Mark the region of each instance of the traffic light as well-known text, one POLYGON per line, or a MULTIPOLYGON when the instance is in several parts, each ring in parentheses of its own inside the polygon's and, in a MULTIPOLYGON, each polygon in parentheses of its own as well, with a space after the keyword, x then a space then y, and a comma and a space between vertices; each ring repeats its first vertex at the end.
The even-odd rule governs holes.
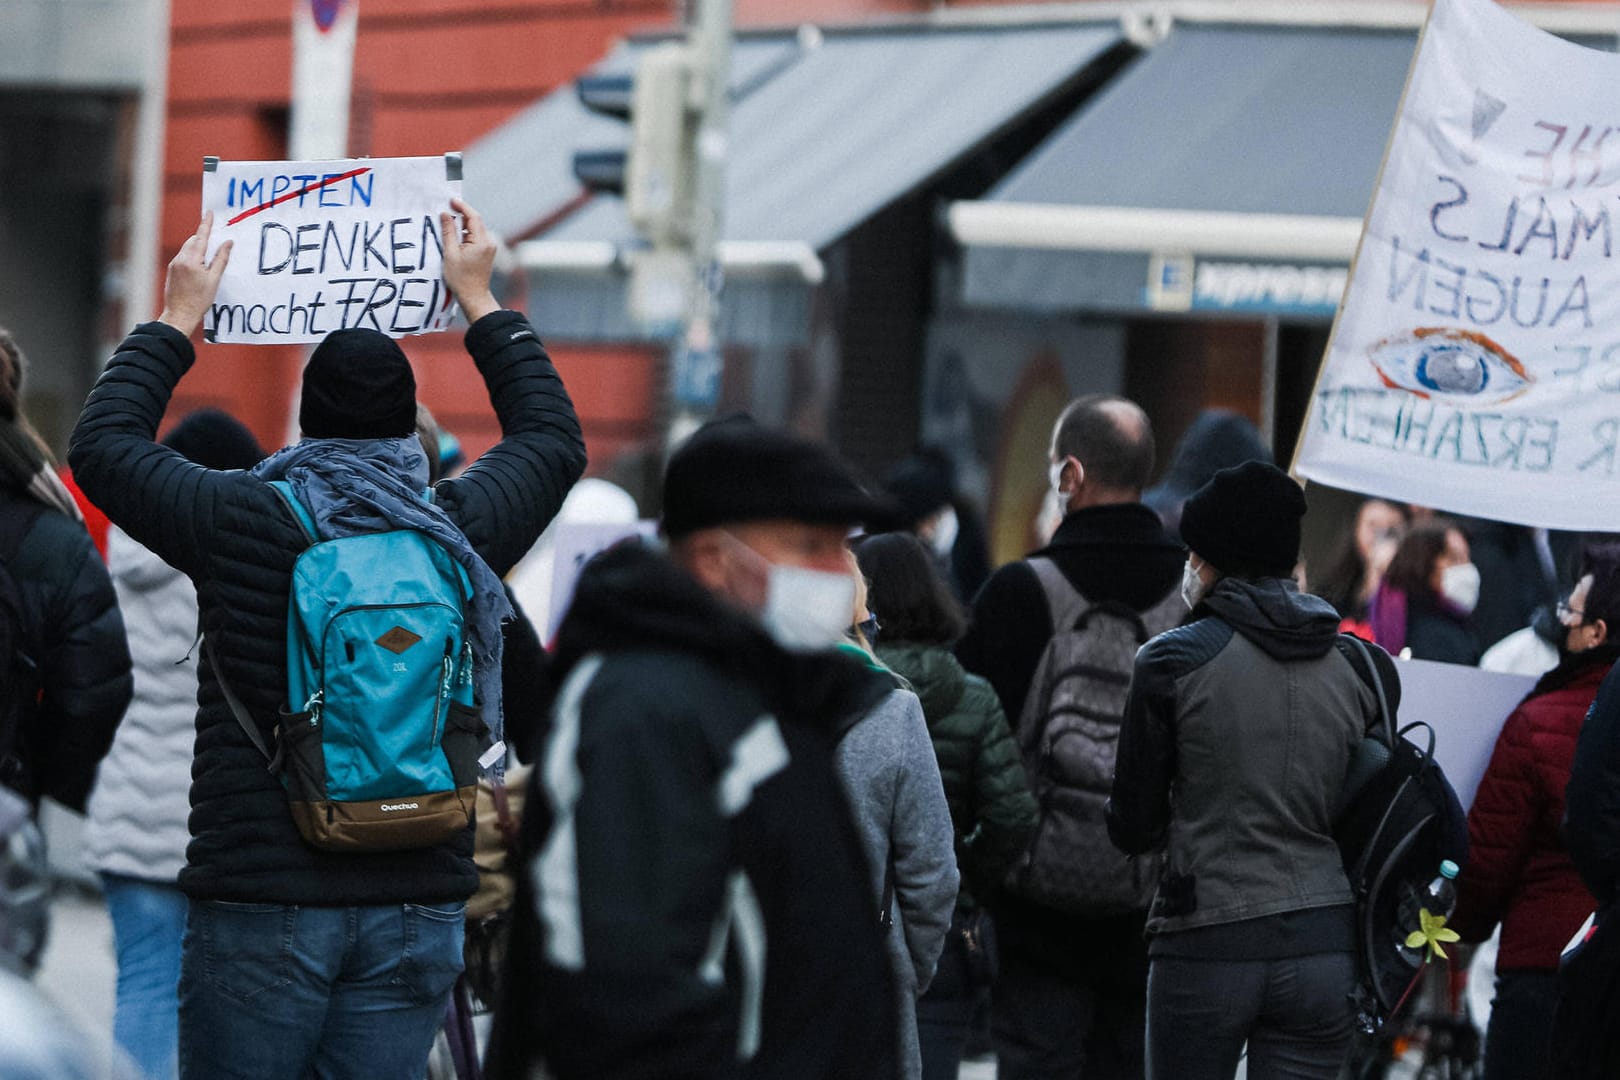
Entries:
POLYGON ((574 154, 574 174, 588 190, 622 195, 633 227, 655 248, 683 247, 691 243, 696 186, 696 135, 699 116, 693 102, 691 50, 687 45, 671 42, 648 49, 641 57, 634 76, 585 76, 575 82, 581 103, 592 111, 630 122, 630 136, 628 150, 587 150, 574 154))
POLYGON ((693 50, 688 44, 670 42, 649 48, 638 62, 634 76, 588 76, 575 81, 581 102, 592 111, 630 122, 628 150, 587 150, 574 154, 574 174, 588 190, 622 195, 630 222, 646 245, 630 253, 629 308, 642 324, 670 333, 690 312, 696 285, 695 253, 698 176, 697 135, 701 114, 694 90, 693 50))

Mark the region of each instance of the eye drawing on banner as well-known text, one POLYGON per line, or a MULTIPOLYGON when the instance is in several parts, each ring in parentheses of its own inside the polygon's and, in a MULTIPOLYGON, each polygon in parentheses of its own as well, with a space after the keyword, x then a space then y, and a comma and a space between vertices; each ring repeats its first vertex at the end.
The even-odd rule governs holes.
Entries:
POLYGON ((1418 328, 1406 334, 1380 340, 1368 349, 1369 358, 1386 387, 1406 391, 1426 400, 1439 399, 1459 407, 1495 405, 1514 399, 1528 390, 1535 380, 1516 357, 1482 334, 1449 328, 1418 328))

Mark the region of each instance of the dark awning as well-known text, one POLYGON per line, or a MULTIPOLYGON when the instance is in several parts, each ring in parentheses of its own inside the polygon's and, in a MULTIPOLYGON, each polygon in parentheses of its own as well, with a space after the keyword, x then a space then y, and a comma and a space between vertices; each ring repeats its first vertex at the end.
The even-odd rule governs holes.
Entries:
POLYGON ((949 213, 952 232, 964 246, 962 294, 968 304, 1046 311, 1189 309, 1333 315, 1416 43, 1416 29, 1179 24, 1051 136, 981 201, 955 204, 949 213))
MULTIPOLYGON (((784 312, 808 319, 809 302, 781 295, 783 288, 805 290, 820 277, 818 254, 882 209, 948 170, 1082 76, 1093 62, 1122 40, 1117 22, 956 26, 925 22, 866 27, 742 34, 733 49, 733 100, 721 256, 729 275, 721 334, 729 340, 781 340, 784 327, 744 327, 734 321, 745 310, 779 323, 784 312), (744 296, 764 288, 771 296, 744 296)), ((519 250, 520 259, 554 286, 560 274, 574 279, 566 290, 536 289, 530 304, 555 336, 582 339, 643 337, 624 313, 623 280, 613 256, 637 242, 620 199, 598 195, 519 250)), ((526 126, 525 142, 550 141, 546 178, 521 197, 526 206, 500 210, 503 221, 535 220, 578 197, 578 184, 554 184, 549 176, 566 167, 572 151, 613 145, 613 125, 560 123, 565 107, 554 96, 514 123, 526 126)), ((645 40, 626 44, 603 64, 602 70, 628 70, 645 40)), ((482 144, 468 155, 467 188, 472 192, 482 144)), ((519 134, 504 129, 485 141, 490 152, 519 134)))

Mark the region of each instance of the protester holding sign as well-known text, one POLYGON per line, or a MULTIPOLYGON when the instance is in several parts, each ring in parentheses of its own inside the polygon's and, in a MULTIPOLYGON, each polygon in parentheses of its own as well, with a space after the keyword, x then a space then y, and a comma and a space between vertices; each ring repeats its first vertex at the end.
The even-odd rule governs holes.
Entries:
MULTIPOLYGON (((446 841, 398 850, 345 851, 316 846, 296 825, 289 793, 256 744, 276 741, 289 716, 289 608, 295 563, 310 545, 291 504, 269 481, 286 480, 325 551, 365 534, 417 532, 437 540, 471 588, 465 640, 482 710, 449 715, 475 741, 478 720, 500 734, 499 624, 507 608, 498 578, 527 550, 585 467, 580 427, 568 395, 526 318, 498 306, 489 286, 496 245, 479 216, 457 200, 437 216, 446 287, 472 322, 464 343, 484 378, 503 439, 458 477, 441 481, 424 500, 428 466, 416 433, 415 377, 407 359, 391 339, 371 329, 343 329, 321 341, 304 374, 299 422, 305 438, 248 472, 206 470, 152 440, 177 383, 196 360, 190 339, 212 306, 225 268, 241 251, 226 240, 210 260, 211 213, 170 264, 160 320, 138 326, 119 348, 91 394, 72 437, 70 459, 82 487, 123 530, 194 580, 203 628, 189 845, 179 884, 190 899, 180 985, 181 1078, 318 1076, 359 1080, 419 1080, 462 962, 463 908, 478 882, 470 828, 454 829, 446 841)), ((368 685, 391 685, 386 672, 405 672, 427 702, 449 682, 455 639, 427 639, 399 624, 378 638, 346 639, 348 672, 375 671, 368 685)), ((422 809, 415 800, 342 803, 345 820, 400 822, 422 809)), ((333 716, 316 695, 301 704, 307 730, 333 716)), ((278 756, 307 763, 308 741, 278 756)), ((435 738, 450 743, 434 712, 435 738)))

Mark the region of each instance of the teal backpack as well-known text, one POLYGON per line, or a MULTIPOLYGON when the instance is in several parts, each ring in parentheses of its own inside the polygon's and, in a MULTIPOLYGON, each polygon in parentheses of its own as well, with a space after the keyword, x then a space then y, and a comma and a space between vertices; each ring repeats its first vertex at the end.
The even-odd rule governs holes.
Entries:
POLYGON ((287 642, 288 704, 275 731, 277 751, 272 757, 232 693, 225 693, 244 728, 281 776, 299 833, 315 847, 337 851, 387 851, 429 847, 446 841, 472 823, 482 743, 487 732, 473 700, 473 661, 464 628, 472 589, 467 572, 443 546, 419 531, 397 530, 319 541, 312 518, 285 481, 271 483, 294 515, 310 543, 295 561, 289 605, 287 642))

